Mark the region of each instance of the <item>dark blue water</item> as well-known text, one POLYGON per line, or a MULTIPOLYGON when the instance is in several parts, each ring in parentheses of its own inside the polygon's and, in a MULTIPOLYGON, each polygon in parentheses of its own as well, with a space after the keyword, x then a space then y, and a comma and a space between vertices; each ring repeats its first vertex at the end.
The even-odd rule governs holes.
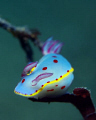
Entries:
MULTIPOLYGON (((96 106, 96 0, 39 0, 9 0, 11 1, 5 0, 0 0, 0 17, 4 18, 13 24, 19 26, 27 25, 31 28, 38 28, 42 34, 39 38, 41 41, 45 41, 49 36, 54 36, 54 40, 55 39, 59 40, 65 43, 61 53, 64 56, 70 61, 75 70, 74 72, 75 78, 73 83, 69 90, 71 92, 76 87, 86 87, 91 91, 91 95, 94 103, 96 106)), ((25 55, 24 51, 21 48, 18 39, 14 38, 11 34, 0 28, 0 85, 0 120, 39 120, 81 120, 82 116, 76 108, 70 104, 62 103, 53 103, 49 104, 45 103, 35 103, 28 100, 20 96, 15 95, 13 91, 15 87, 20 80, 20 76, 23 69, 26 64, 25 55)), ((34 51, 34 61, 39 60, 42 56, 41 52, 30 42, 31 45, 34 51)))

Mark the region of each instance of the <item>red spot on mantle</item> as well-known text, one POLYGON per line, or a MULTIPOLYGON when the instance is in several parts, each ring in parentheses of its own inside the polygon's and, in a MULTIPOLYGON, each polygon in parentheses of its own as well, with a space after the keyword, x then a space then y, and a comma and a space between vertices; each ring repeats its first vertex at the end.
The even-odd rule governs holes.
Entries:
POLYGON ((62 78, 62 76, 59 77, 62 78))
POLYGON ((65 87, 66 86, 62 86, 61 89, 64 89, 65 87))
POLYGON ((42 88, 44 85, 41 85, 42 88))
POLYGON ((43 67, 42 70, 46 70, 47 68, 48 67, 43 67))
POLYGON ((59 85, 54 85, 57 87, 59 85))
POLYGON ((49 83, 50 83, 50 81, 46 82, 49 83))
POLYGON ((37 92, 39 90, 34 91, 37 92))
POLYGON ((54 91, 54 89, 51 89, 46 91, 50 92, 48 91, 54 91))
POLYGON ((55 60, 52 61, 55 63, 57 63, 59 61, 55 59, 55 60))
POLYGON ((56 82, 58 80, 56 77, 56 82))
POLYGON ((69 70, 66 71, 69 72, 69 70))
POLYGON ((23 78, 22 83, 25 82, 25 78, 24 80, 23 78))

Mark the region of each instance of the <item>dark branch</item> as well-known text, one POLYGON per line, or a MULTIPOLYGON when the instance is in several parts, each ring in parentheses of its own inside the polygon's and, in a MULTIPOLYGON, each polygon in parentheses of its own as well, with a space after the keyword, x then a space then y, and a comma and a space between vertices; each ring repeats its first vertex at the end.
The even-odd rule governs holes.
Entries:
POLYGON ((90 95, 90 93, 87 89, 83 88, 76 88, 75 90, 74 88, 73 94, 66 94, 62 96, 54 98, 47 98, 37 99, 39 100, 31 98, 28 99, 34 102, 49 102, 47 103, 54 102, 64 102, 73 104, 80 112, 85 120, 96 120, 96 117, 95 108, 92 102, 90 95))

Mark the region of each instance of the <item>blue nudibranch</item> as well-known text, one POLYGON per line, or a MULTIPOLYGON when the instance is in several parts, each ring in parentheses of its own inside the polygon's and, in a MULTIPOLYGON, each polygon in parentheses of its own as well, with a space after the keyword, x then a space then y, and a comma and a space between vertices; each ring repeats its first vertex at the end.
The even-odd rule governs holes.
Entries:
POLYGON ((74 76, 73 73, 74 69, 72 68, 70 63, 67 61, 68 60, 61 55, 57 53, 61 52, 60 51, 63 45, 64 44, 57 42, 59 41, 53 41, 51 36, 46 42, 45 42, 42 48, 42 52, 44 56, 41 58, 39 62, 33 62, 27 65, 24 69, 21 76, 22 78, 21 82, 19 82, 14 91, 17 94, 22 96, 36 98, 36 99, 46 97, 56 97, 65 94, 68 88, 71 84, 73 80, 74 76))

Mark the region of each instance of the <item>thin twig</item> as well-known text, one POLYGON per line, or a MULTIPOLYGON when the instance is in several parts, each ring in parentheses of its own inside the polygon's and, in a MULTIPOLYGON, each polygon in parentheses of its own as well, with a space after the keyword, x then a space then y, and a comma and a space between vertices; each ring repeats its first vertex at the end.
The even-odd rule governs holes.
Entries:
POLYGON ((19 39, 21 38, 28 39, 32 40, 33 43, 38 46, 41 51, 42 44, 37 37, 37 36, 41 34, 37 29, 29 29, 29 28, 25 26, 26 27, 18 27, 13 25, 7 21, 1 18, 0 19, 0 27, 1 27, 11 33, 11 34, 19 39))

